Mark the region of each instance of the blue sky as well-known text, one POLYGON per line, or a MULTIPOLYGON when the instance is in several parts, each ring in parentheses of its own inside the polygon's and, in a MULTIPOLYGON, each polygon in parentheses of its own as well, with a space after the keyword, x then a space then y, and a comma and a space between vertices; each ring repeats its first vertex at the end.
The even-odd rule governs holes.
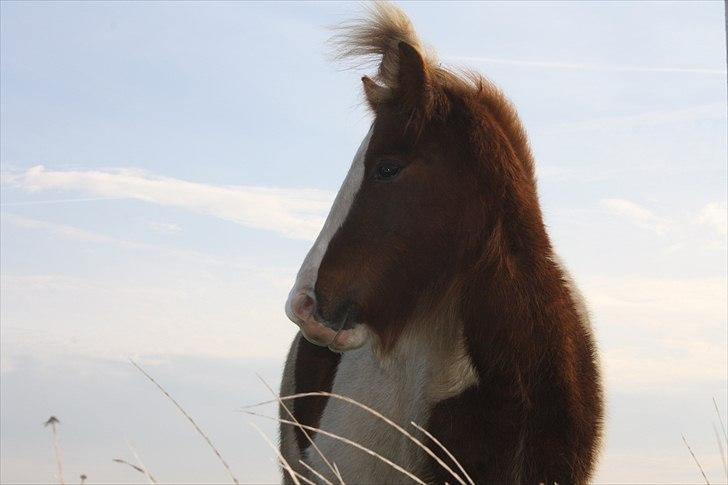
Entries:
MULTIPOLYGON (((2 2, 0 21, 1 291, 1 482, 35 482, 54 479, 50 437, 40 425, 50 414, 59 415, 68 479, 85 472, 94 481, 134 482, 144 478, 110 461, 116 456, 133 461, 126 439, 160 480, 225 480, 224 472, 181 416, 126 361, 133 356, 161 379, 216 440, 238 475, 251 481, 276 481, 273 453, 234 409, 267 397, 255 371, 275 385, 294 327, 282 313, 286 293, 371 120, 360 99, 359 70, 346 70, 327 59, 327 27, 361 13, 355 3, 136 3, 2 2)), ((598 482, 700 483, 701 479, 679 436, 685 433, 714 483, 725 481, 711 424, 716 421, 710 398, 726 407, 726 182, 726 72, 723 2, 445 3, 403 3, 424 41, 437 49, 444 64, 476 68, 502 87, 518 107, 537 157, 541 201, 554 243, 587 297, 601 349, 608 392, 608 426, 598 482)), ((272 436, 273 425, 258 423, 272 436)))

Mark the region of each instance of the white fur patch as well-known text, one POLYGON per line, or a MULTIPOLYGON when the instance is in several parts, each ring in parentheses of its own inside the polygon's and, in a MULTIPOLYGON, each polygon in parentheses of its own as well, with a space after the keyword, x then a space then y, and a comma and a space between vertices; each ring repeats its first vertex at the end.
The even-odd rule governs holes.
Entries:
MULTIPOLYGON (((440 401, 456 395, 478 382, 477 374, 467 353, 462 325, 448 306, 428 315, 417 314, 408 324, 392 350, 384 357, 378 354, 374 341, 342 354, 332 386, 331 392, 352 398, 377 410, 424 440, 423 436, 410 425, 410 420, 426 427, 431 409, 440 401)), ((322 414, 319 426, 324 430, 350 439, 378 453, 424 479, 426 455, 406 437, 383 422, 357 407, 330 397, 322 414)), ((286 305, 286 314, 295 322, 291 309, 292 298, 301 292, 313 292, 319 267, 333 236, 346 219, 354 199, 361 186, 364 173, 364 159, 372 132, 371 128, 358 151, 321 232, 302 264, 286 305)), ((355 448, 318 433, 314 441, 330 462, 336 463, 347 483, 397 483, 409 480, 404 475, 383 462, 355 448)), ((331 472, 313 447, 307 447, 303 459, 318 471, 334 481, 331 472)), ((293 434, 283 432, 282 448, 289 461, 297 462, 297 448, 293 434)), ((295 371, 295 352, 290 352, 284 376, 284 387, 288 387, 295 371)), ((442 298, 443 303, 457 301, 453 298, 442 298)))
POLYGON ((361 186, 365 168, 364 160, 373 129, 372 127, 362 142, 353 160, 348 173, 336 197, 329 214, 319 235, 305 258, 297 275, 296 281, 288 296, 285 307, 286 314, 292 321, 296 321, 291 307, 293 298, 300 292, 312 292, 315 285, 319 267, 328 247, 329 243, 336 232, 346 220, 354 199, 361 186))
MULTIPOLYGON (((378 411, 424 441, 422 434, 410 425, 410 420, 426 427, 432 409, 438 402, 458 394, 478 382, 477 375, 467 354, 460 321, 443 321, 439 318, 420 319, 409 325, 391 352, 381 359, 370 344, 342 354, 331 392, 349 397, 378 411)), ((346 437, 378 453, 426 481, 426 456, 422 450, 400 433, 384 422, 352 404, 329 398, 320 422, 321 429, 346 437)), ((346 483, 400 483, 409 481, 405 475, 375 457, 325 436, 316 435, 315 442, 329 461, 336 463, 346 483)), ((316 452, 308 447, 305 460, 325 475, 327 468, 316 452)))

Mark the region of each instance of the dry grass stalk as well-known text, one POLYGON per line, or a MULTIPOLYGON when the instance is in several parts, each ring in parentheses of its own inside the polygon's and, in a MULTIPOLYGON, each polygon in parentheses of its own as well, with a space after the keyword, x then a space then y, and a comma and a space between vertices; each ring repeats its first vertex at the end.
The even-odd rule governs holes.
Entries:
POLYGON ((136 471, 140 473, 145 474, 145 470, 144 469, 125 460, 120 458, 113 458, 112 460, 113 462, 129 466, 130 467, 136 471))
POLYGON ((684 435, 681 434, 682 439, 696 464, 703 477, 703 478, 707 485, 711 485, 705 473, 703 468, 686 439, 684 435))
MULTIPOLYGON (((723 440, 714 424, 713 426, 714 432, 718 446, 725 476, 728 480, 728 458, 726 455, 726 450, 723 444, 723 440)), ((725 440, 725 444, 728 448, 728 434, 721 414, 718 407, 716 399, 713 397, 712 399, 714 406, 715 411, 719 421, 723 433, 723 437, 725 440)))
POLYGON ((728 443, 728 431, 727 431, 716 401, 714 397, 712 399, 716 413, 718 417, 723 433, 726 443, 728 443))
POLYGON ((309 485, 317 485, 317 484, 299 473, 294 470, 293 471, 293 472, 298 479, 309 485))
POLYGON ((722 440, 718 431, 713 423, 713 429, 718 446, 721 459, 723 465, 724 473, 728 479, 728 463, 726 459, 725 451, 723 445, 722 440))
POLYGON ((128 447, 134 457, 136 461, 142 469, 150 484, 155 484, 157 483, 140 457, 136 450, 128 440, 126 440, 127 447, 128 447))
POLYGON ((291 477, 291 478, 296 485, 300 485, 299 476, 285 459, 278 449, 262 431, 262 430, 253 423, 248 424, 255 429, 261 436, 270 447, 276 454, 281 464, 291 477))
POLYGON ((118 458, 111 459, 113 462, 125 465, 146 476, 149 482, 153 484, 157 483, 153 477, 146 469, 141 466, 135 465, 125 460, 118 458))
POLYGON ((409 423, 414 427, 420 431, 433 441, 438 447, 443 450, 446 454, 455 464, 467 479, 471 485, 475 485, 475 483, 460 463, 448 449, 437 439, 429 432, 425 429, 413 421, 409 423))
MULTIPOLYGON (((333 483, 327 479, 309 465, 303 461, 304 460, 299 459, 299 463, 303 466, 323 482, 327 485, 333 485, 333 483)), ((338 468, 335 468, 334 471, 337 476, 339 476, 338 468)))
POLYGON ((61 485, 66 485, 63 476, 63 465, 62 458, 59 441, 57 426, 61 422, 54 416, 50 416, 48 420, 44 423, 44 427, 50 426, 52 430, 53 438, 54 453, 58 471, 58 480, 61 485))
MULTIPOLYGON (((405 436, 422 449, 455 478, 462 485, 466 485, 465 481, 429 448, 403 428, 393 421, 372 408, 357 401, 349 397, 333 393, 322 391, 318 392, 300 393, 287 396, 279 396, 278 401, 284 401, 307 397, 318 396, 332 397, 354 405, 366 411, 389 425, 405 436)), ((461 470, 468 479, 471 485, 475 484, 457 460, 440 442, 436 440, 429 433, 424 432, 442 448, 461 470)), ((243 409, 255 407, 266 404, 269 404, 275 401, 266 401, 249 406, 245 406, 243 409)), ((422 429, 418 427, 422 432, 422 429)))
POLYGON ((227 463, 211 440, 201 428, 197 424, 194 420, 170 394, 150 375, 145 371, 136 363, 132 360, 129 361, 168 398, 187 419, 192 424, 195 429, 204 439, 213 451, 228 473, 233 482, 237 485, 239 485, 239 481, 235 476, 227 463))
POLYGON ((396 470, 405 475, 417 483, 422 485, 426 485, 424 481, 395 463, 370 449, 358 443, 346 438, 324 430, 314 427, 275 417, 265 415, 249 411, 243 411, 247 414, 273 420, 277 422, 294 426, 301 426, 308 430, 313 431, 350 445, 374 457, 387 464, 396 470))
POLYGON ((338 467, 334 461, 333 465, 335 469, 336 473, 337 476, 341 476, 341 472, 339 471, 338 467))
POLYGON ((341 485, 345 485, 342 477, 329 461, 320 450, 308 433, 300 424, 281 398, 265 381, 260 375, 256 374, 258 378, 263 384, 276 398, 278 402, 292 420, 297 423, 299 428, 312 446, 322 459, 326 465, 330 468, 339 481, 341 485))

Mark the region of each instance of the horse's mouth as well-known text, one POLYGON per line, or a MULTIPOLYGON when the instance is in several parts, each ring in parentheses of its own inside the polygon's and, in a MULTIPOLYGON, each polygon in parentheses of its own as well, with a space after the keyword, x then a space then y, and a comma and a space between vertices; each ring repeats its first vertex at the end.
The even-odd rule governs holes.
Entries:
POLYGON ((306 339, 316 345, 326 347, 335 352, 342 352, 359 348, 368 340, 369 334, 367 327, 354 319, 355 312, 349 311, 344 312, 339 321, 328 320, 319 313, 314 292, 310 289, 293 289, 286 303, 286 313, 290 320, 298 326, 306 339))
POLYGON ((368 340, 368 331, 364 325, 359 323, 355 324, 349 328, 338 330, 313 319, 307 319, 298 324, 304 337, 310 342, 316 345, 324 346, 335 352, 342 352, 355 349, 360 347, 368 340))

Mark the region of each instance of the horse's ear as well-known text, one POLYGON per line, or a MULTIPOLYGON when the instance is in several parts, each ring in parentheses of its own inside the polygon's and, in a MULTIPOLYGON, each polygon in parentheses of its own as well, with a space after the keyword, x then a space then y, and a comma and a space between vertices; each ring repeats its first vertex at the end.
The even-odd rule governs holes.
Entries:
POLYGON ((378 84, 370 78, 365 75, 362 79, 364 94, 371 109, 376 112, 378 106, 391 97, 391 90, 384 86, 378 84))
POLYGON ((428 111, 432 96, 430 77, 426 64, 422 56, 416 48, 405 42, 399 42, 398 46, 399 56, 399 63, 396 93, 397 97, 402 101, 406 108, 411 109, 428 111))

